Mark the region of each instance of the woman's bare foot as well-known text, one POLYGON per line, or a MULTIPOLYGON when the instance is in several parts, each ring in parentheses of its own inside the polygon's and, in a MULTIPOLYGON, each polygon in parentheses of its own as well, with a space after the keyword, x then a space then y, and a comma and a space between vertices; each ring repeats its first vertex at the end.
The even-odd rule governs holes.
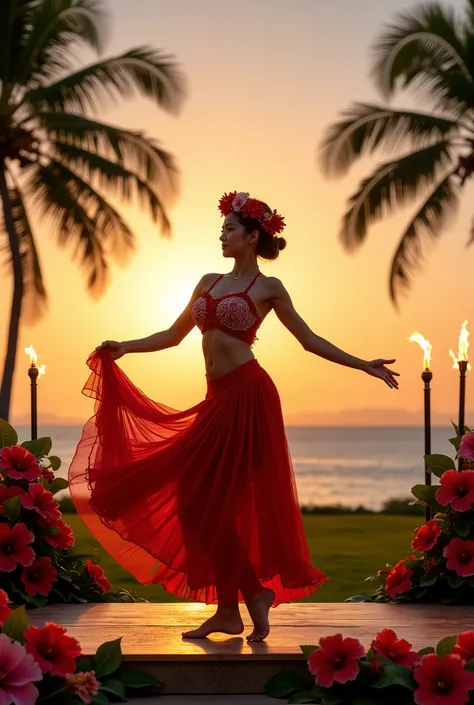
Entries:
POLYGON ((244 626, 239 613, 227 614, 217 612, 217 613, 207 620, 199 627, 197 629, 181 633, 183 638, 204 638, 214 632, 219 632, 234 635, 241 634, 244 630, 244 626))
POLYGON ((269 613, 270 607, 275 598, 275 592, 269 588, 263 588, 260 592, 245 601, 254 625, 254 629, 251 634, 246 637, 249 642, 259 642, 264 640, 268 635, 270 631, 269 618, 269 613))

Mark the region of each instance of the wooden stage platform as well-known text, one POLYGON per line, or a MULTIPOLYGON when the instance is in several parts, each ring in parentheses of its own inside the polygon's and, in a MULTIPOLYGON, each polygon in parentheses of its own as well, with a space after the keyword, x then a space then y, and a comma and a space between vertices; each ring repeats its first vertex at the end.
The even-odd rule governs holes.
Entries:
POLYGON ((152 673, 166 684, 163 693, 173 694, 182 693, 262 693, 265 684, 270 677, 284 667, 308 676, 308 670, 298 644, 316 644, 321 636, 337 633, 358 638, 368 648, 377 631, 386 628, 393 628, 399 637, 407 638, 416 650, 435 645, 441 638, 474 628, 474 606, 427 605, 352 603, 296 603, 281 605, 270 613, 272 630, 266 642, 249 644, 244 637, 251 631, 251 621, 244 604, 240 608, 246 629, 240 637, 213 634, 206 639, 190 641, 181 639, 181 632, 197 626, 215 612, 215 607, 196 603, 137 603, 127 604, 106 603, 102 604, 54 605, 28 611, 29 625, 44 626, 44 621, 55 621, 67 628, 67 633, 79 640, 84 656, 93 655, 99 645, 105 641, 121 637, 124 662, 152 673))

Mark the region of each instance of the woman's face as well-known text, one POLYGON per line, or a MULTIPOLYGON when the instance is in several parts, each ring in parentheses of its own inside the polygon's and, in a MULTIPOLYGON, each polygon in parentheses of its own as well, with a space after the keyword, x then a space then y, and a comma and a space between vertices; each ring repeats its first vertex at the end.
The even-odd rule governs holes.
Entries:
POLYGON ((220 239, 222 243, 222 252, 224 257, 237 257, 248 252, 251 245, 257 241, 258 237, 258 232, 248 233, 238 219, 235 213, 229 213, 225 218, 222 228, 220 239))

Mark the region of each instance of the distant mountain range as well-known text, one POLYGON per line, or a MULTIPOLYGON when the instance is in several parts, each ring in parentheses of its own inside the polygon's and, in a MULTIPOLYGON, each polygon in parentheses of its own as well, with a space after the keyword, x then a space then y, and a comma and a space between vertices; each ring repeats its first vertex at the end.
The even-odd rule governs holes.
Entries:
MULTIPOLYGON (((328 412, 316 411, 285 415, 286 426, 423 426, 423 410, 409 411, 402 409, 348 409, 335 412, 328 412)), ((52 426, 56 425, 81 426, 88 420, 84 417, 62 417, 55 414, 46 412, 41 414, 39 420, 42 425, 52 426)), ((451 419, 457 423, 457 412, 432 412, 432 426, 450 426, 451 419)), ((29 413, 13 417, 12 424, 16 426, 27 426, 31 423, 29 413)), ((469 412, 466 422, 469 427, 469 412)))

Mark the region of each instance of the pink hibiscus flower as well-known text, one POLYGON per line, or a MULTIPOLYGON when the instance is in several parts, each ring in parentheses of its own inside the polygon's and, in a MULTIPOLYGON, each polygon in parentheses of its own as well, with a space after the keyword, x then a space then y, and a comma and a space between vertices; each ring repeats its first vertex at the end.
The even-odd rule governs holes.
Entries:
POLYGON ((474 432, 471 431, 463 435, 461 439, 459 450, 459 456, 469 459, 474 461, 474 432))
POLYGON ((12 705, 35 705, 39 692, 32 682, 42 680, 42 674, 39 666, 31 654, 28 654, 23 645, 16 641, 12 641, 7 635, 2 633, 0 637, 0 672, 2 676, 0 683, 0 703, 12 705))
POLYGON ((465 540, 457 537, 452 539, 448 545, 443 549, 443 555, 447 559, 447 568, 456 572, 458 576, 466 577, 474 575, 474 540, 465 540))
POLYGON ((91 696, 96 695, 100 686, 100 682, 96 679, 94 670, 87 672, 79 672, 75 674, 67 674, 65 677, 66 684, 73 690, 84 703, 88 704, 92 700, 91 696))

